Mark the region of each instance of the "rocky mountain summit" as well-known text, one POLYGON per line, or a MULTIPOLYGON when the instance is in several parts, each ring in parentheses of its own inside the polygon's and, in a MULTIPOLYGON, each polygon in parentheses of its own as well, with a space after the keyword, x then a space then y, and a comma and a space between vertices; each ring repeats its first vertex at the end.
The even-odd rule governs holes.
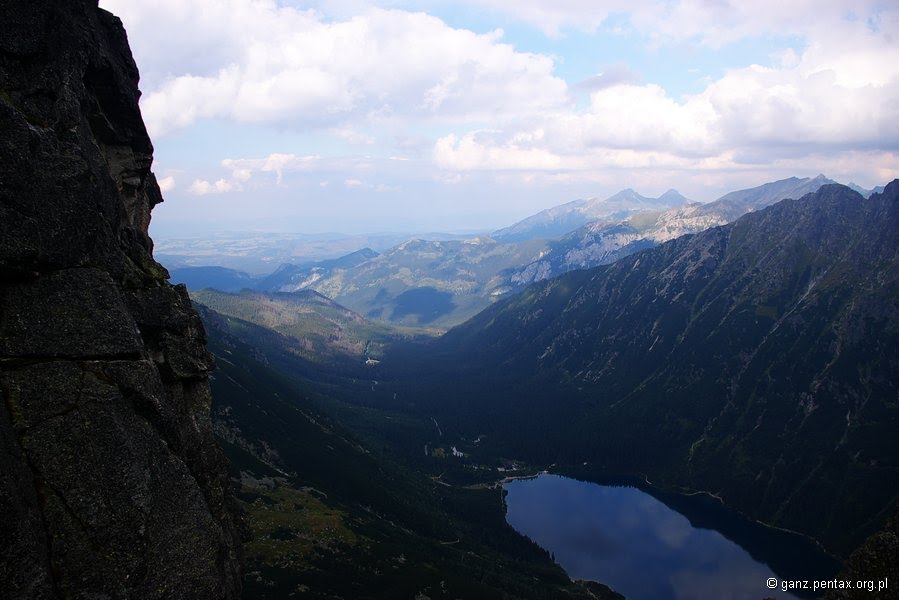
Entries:
POLYGON ((794 177, 728 193, 710 203, 683 203, 666 210, 644 211, 633 214, 623 220, 594 220, 554 242, 540 258, 512 272, 509 277, 511 287, 518 287, 557 276, 575 269, 583 269, 610 263, 628 255, 687 234, 696 233, 731 222, 745 214, 765 207, 787 198, 799 198, 818 189, 823 185, 836 183, 822 175, 811 178, 794 177))
POLYGON ((490 237, 502 242, 519 242, 537 238, 552 238, 562 236, 587 224, 599 220, 607 221, 624 219, 633 213, 649 210, 662 210, 690 203, 691 202, 673 188, 656 198, 643 196, 629 187, 605 199, 595 198, 573 201, 541 211, 512 225, 493 232, 490 237))
POLYGON ((162 200, 151 166, 153 149, 138 109, 138 73, 120 20, 97 7, 97 0, 7 1, 0 4, 0 278, 0 457, 0 584, 4 598, 237 598, 240 593, 239 542, 223 456, 214 442, 209 418, 210 396, 207 377, 213 363, 205 347, 205 332, 183 288, 169 286, 166 271, 153 260, 148 228, 151 208, 162 200))

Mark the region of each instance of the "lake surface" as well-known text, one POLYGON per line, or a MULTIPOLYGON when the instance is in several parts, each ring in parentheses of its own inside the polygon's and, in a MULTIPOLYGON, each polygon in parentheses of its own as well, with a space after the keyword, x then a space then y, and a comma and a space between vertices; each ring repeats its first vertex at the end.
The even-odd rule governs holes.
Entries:
POLYGON ((837 574, 838 562, 820 552, 808 539, 744 520, 706 497, 664 496, 665 502, 634 487, 603 485, 546 474, 530 479, 516 480, 506 484, 507 523, 551 553, 572 579, 586 579, 605 583, 631 600, 704 599, 760 600, 769 596, 778 599, 816 597, 812 594, 794 595, 781 590, 781 581, 799 579, 831 579, 837 574), (768 589, 768 578, 777 578, 776 589, 768 589))

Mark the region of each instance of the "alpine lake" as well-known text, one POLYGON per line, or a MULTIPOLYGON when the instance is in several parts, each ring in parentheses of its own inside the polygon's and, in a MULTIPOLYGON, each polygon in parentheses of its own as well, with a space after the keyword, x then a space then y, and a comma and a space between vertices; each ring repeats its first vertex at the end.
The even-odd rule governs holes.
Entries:
POLYGON ((836 575, 840 564, 806 537, 752 522, 726 509, 714 498, 704 495, 651 494, 631 485, 600 484, 549 474, 504 483, 507 523, 548 551, 573 580, 594 580, 608 585, 631 600, 697 599, 744 600, 815 598, 823 594, 812 590, 814 581, 832 580, 836 575), (808 581, 809 590, 790 589, 795 581, 808 581))

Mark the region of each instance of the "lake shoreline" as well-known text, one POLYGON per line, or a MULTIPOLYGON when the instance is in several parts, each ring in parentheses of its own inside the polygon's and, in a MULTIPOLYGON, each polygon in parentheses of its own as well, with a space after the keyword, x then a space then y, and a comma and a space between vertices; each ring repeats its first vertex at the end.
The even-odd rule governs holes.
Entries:
POLYGON ((732 578, 742 594, 748 594, 747 580, 754 586, 750 594, 762 592, 761 585, 773 574, 780 580, 829 578, 835 575, 841 565, 806 537, 744 518, 709 494, 679 494, 653 486, 648 479, 608 477, 604 483, 592 478, 566 476, 564 467, 504 478, 503 495, 507 523, 552 554, 571 580, 588 579, 606 584, 630 597, 640 569, 646 570, 661 597, 673 597, 673 582, 684 573, 692 573, 702 585, 722 585, 720 581, 732 578))
POLYGON ((713 500, 729 513, 744 520, 772 530, 800 537, 815 545, 823 553, 843 564, 846 558, 832 552, 817 539, 805 533, 765 522, 750 516, 728 504, 724 498, 710 491, 677 486, 668 486, 651 482, 646 473, 636 475, 615 473, 594 467, 586 469, 573 465, 551 466, 540 472, 559 475, 600 485, 623 485, 637 488, 664 502, 666 498, 690 498, 701 497, 713 500))

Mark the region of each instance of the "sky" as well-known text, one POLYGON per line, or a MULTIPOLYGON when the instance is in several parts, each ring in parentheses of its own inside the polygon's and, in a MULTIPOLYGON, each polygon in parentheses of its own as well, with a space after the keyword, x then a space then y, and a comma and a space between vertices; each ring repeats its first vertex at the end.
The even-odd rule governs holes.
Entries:
POLYGON ((626 187, 652 197, 673 188, 695 201, 710 201, 729 191, 792 176, 824 175, 870 188, 899 177, 899 2, 892 0, 606 0, 316 0, 100 0, 100 6, 122 18, 141 76, 141 111, 155 147, 154 168, 166 201, 154 210, 151 234, 158 238, 200 236, 222 231, 337 232, 349 233, 486 231, 505 226, 542 209, 580 198, 607 197, 626 187))

